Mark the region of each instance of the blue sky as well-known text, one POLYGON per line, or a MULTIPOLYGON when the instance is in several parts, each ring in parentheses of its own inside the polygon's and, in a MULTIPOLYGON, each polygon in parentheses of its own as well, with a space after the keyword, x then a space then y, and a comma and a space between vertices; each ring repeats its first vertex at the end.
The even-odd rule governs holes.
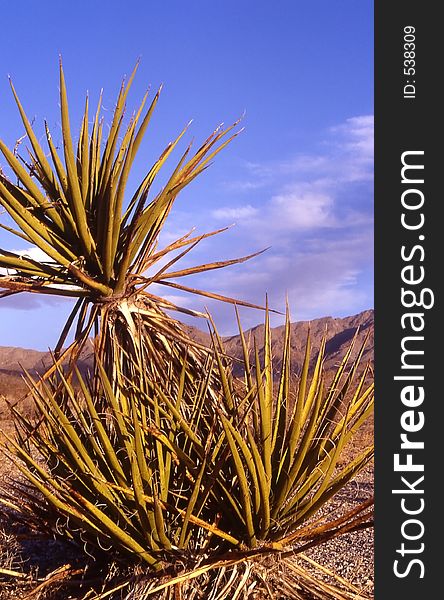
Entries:
MULTIPOLYGON (((103 87, 105 107, 110 113, 123 76, 129 73, 140 56, 141 64, 128 101, 129 113, 137 104, 147 87, 164 86, 151 128, 135 164, 133 180, 135 186, 157 155, 190 119, 194 119, 187 138, 200 142, 221 122, 229 124, 245 112, 243 133, 217 157, 214 164, 179 196, 163 236, 165 241, 196 227, 199 233, 236 222, 229 232, 203 243, 189 264, 234 257, 271 246, 267 252, 245 264, 198 277, 187 283, 261 304, 267 292, 272 307, 282 310, 288 293, 293 320, 350 315, 373 306, 373 3, 369 0, 286 0, 276 3, 243 0, 150 2, 139 0, 65 3, 24 1, 2 5, 2 35, 0 39, 0 136, 11 148, 24 132, 7 82, 10 74, 29 116, 34 118, 37 132, 47 118, 55 137, 61 125, 58 110, 58 55, 62 55, 69 96, 73 132, 78 130, 86 90, 94 103, 103 87)), ((0 344, 45 349, 53 345, 70 309, 70 301, 22 294, 0 300, 0 344)), ((222 334, 236 333, 232 308, 190 297, 181 299, 189 307, 210 309, 222 334)), ((24 242, 0 231, 0 248, 29 251, 24 242)), ((261 322, 263 316, 255 310, 243 310, 242 319, 245 328, 261 322)))

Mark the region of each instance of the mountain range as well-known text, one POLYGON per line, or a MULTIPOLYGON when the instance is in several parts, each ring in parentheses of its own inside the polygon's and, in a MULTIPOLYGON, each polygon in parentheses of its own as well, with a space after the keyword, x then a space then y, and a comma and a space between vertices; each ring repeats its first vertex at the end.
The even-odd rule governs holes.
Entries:
MULTIPOLYGON (((316 358, 323 336, 327 336, 325 359, 324 365, 327 372, 335 367, 341 360, 349 347, 350 343, 357 332, 356 354, 363 340, 367 337, 362 364, 373 363, 374 357, 374 311, 370 309, 355 315, 341 318, 324 317, 309 321, 292 322, 290 332, 291 358, 291 371, 298 374, 303 360, 308 329, 310 329, 313 362, 316 358)), ((22 368, 31 373, 42 373, 48 365, 52 364, 51 355, 47 352, 21 348, 0 346, 0 395, 10 397, 26 389, 21 377, 22 368)), ((284 338, 284 325, 272 329, 272 344, 275 368, 279 371, 279 358, 282 354, 284 338)), ((242 355, 240 335, 223 338, 224 346, 227 354, 239 359, 242 355)), ((260 356, 263 354, 263 345, 264 325, 259 325, 245 332, 246 340, 256 338, 260 356)), ((184 326, 190 336, 201 344, 207 345, 211 342, 208 333, 190 326, 184 326)), ((86 369, 92 362, 92 345, 83 351, 81 358, 81 367, 86 369)), ((239 365, 234 360, 234 373, 239 374, 239 365)))

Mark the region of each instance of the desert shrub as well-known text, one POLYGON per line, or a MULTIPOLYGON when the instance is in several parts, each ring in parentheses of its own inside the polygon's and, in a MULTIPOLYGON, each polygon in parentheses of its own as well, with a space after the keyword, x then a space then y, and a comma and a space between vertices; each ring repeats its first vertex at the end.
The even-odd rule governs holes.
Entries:
POLYGON ((76 145, 72 139, 64 72, 60 62, 61 152, 56 148, 46 125, 47 151, 41 145, 13 86, 12 90, 31 147, 22 159, 0 140, 0 148, 13 177, 0 170, 0 203, 18 228, 5 227, 12 234, 39 248, 47 258, 36 260, 0 248, 0 297, 23 292, 64 295, 77 299, 54 351, 55 362, 38 383, 28 376, 29 389, 36 406, 36 417, 13 408, 14 436, 7 434, 3 449, 24 478, 0 494, 0 501, 31 525, 76 542, 91 555, 113 561, 116 576, 124 579, 115 589, 98 594, 96 598, 134 596, 129 587, 142 577, 136 596, 141 599, 157 591, 181 595, 181 586, 197 577, 214 587, 211 596, 233 598, 242 593, 251 571, 250 562, 278 553, 294 552, 367 523, 367 515, 353 512, 331 522, 315 521, 320 508, 372 458, 371 446, 342 466, 339 455, 371 413, 373 387, 366 384, 367 372, 357 377, 359 357, 351 361, 351 351, 340 364, 331 383, 326 383, 323 369, 324 341, 309 378, 310 341, 296 389, 291 384, 288 317, 278 385, 274 386, 270 329, 267 310, 263 361, 255 348, 251 355, 241 331, 245 380, 237 381, 215 330, 212 350, 193 342, 181 324, 170 316, 170 311, 206 317, 150 292, 152 284, 251 307, 248 303, 182 285, 183 277, 243 262, 255 255, 178 269, 176 263, 202 241, 220 231, 193 236, 193 231, 159 249, 159 236, 179 192, 207 168, 214 157, 236 136, 236 124, 216 129, 193 154, 187 147, 159 190, 154 190, 155 179, 187 131, 187 127, 164 149, 130 197, 126 189, 133 163, 149 124, 161 90, 146 107, 147 94, 126 127, 122 127, 127 99, 136 69, 120 89, 109 129, 103 127, 100 98, 90 126, 88 97, 76 145), (93 331, 96 339, 95 367, 91 375, 79 373, 79 353, 93 331), (75 340, 65 354, 61 352, 71 330, 75 340), (142 578, 156 577, 153 585, 142 578), (68 355, 69 367, 61 366, 68 355))
MULTIPOLYGON (((193 379, 194 394, 189 396, 184 384, 188 365, 186 353, 183 357, 179 389, 166 380, 148 378, 142 364, 132 364, 134 376, 116 391, 99 361, 98 381, 92 386, 78 373, 81 393, 76 393, 66 373, 59 369, 56 379, 29 385, 38 409, 40 427, 17 413, 17 422, 22 433, 17 440, 9 439, 9 455, 26 479, 26 499, 17 509, 29 519, 87 547, 89 553, 103 555, 122 564, 131 564, 146 573, 157 573, 174 581, 178 568, 187 570, 191 579, 200 568, 205 573, 227 561, 233 564, 290 550, 296 552, 368 522, 368 515, 350 514, 338 520, 315 519, 317 512, 372 459, 372 445, 358 454, 352 461, 340 465, 341 451, 372 413, 373 385, 365 385, 367 370, 356 376, 361 350, 352 362, 349 350, 329 386, 323 386, 324 340, 311 377, 308 369, 311 356, 308 337, 305 359, 296 390, 290 387, 289 319, 286 332, 279 383, 273 386, 272 348, 269 323, 267 317, 262 364, 256 347, 252 362, 243 332, 245 381, 234 380, 216 332, 213 336, 213 355, 207 359, 216 363, 222 387, 215 397, 207 395, 211 364, 193 379)), ((23 488, 17 483, 15 493, 23 495, 23 488)))

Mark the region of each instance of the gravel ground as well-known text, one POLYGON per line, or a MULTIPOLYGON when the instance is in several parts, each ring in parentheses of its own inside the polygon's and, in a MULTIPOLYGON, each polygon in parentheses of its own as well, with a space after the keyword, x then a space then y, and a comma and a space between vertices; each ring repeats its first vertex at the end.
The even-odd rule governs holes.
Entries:
MULTIPOLYGON (((368 596, 373 597, 374 591, 374 531, 372 527, 360 531, 342 535, 306 552, 307 556, 347 580, 368 596)), ((328 508, 337 516, 355 507, 372 496, 374 487, 374 467, 370 465, 360 473, 358 477, 336 495, 329 504, 328 508)), ((329 581, 329 577, 325 576, 325 580, 329 581)))
MULTIPOLYGON (((353 584, 365 598, 373 598, 374 590, 374 563, 373 528, 368 528, 361 531, 342 535, 323 544, 306 551, 306 556, 353 584)), ((19 527, 15 527, 6 538, 1 526, 3 520, 0 514, 0 556, 3 560, 3 567, 21 570, 40 578, 68 561, 74 566, 78 560, 78 550, 71 545, 38 536, 29 536, 19 527), (12 552, 8 562, 7 546, 12 552), (4 551, 2 556, 2 544, 4 551)), ((357 478, 335 496, 323 512, 330 515, 332 519, 352 509, 373 495, 373 466, 368 466, 357 478)), ((326 582, 338 585, 337 581, 311 566, 306 560, 299 558, 298 563, 326 582)), ((0 576, 0 600, 16 598, 10 587, 9 595, 6 587, 3 590, 0 576)))

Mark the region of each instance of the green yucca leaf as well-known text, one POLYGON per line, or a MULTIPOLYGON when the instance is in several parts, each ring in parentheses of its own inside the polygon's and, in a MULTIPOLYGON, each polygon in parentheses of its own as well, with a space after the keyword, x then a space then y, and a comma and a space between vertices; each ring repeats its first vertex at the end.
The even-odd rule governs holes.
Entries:
POLYGON ((288 417, 286 407, 290 397, 290 386, 289 386, 291 374, 290 369, 290 318, 287 304, 285 328, 284 333, 283 352, 281 364, 281 371, 279 379, 279 384, 275 400, 275 408, 272 447, 272 480, 276 482, 279 477, 284 461, 283 456, 285 453, 285 436, 288 417))
MULTIPOLYGON (((156 176, 171 154, 187 130, 186 126, 173 142, 169 143, 158 159, 154 164, 139 186, 122 218, 122 227, 126 227, 131 220, 133 230, 143 210, 147 197, 148 192, 156 176)), ((170 179, 179 172, 181 166, 189 151, 188 147, 175 169, 170 179)), ((149 206, 152 206, 159 200, 155 199, 149 206)), ((151 213, 148 206, 145 212, 151 213)))
MULTIPOLYGON (((16 92, 11 80, 10 85, 24 125, 27 135, 30 140, 35 156, 32 167, 41 173, 40 180, 44 184, 44 188, 52 190, 54 196, 60 195, 59 186, 52 170, 28 120, 16 92)), ((45 211, 47 215, 54 223, 62 233, 66 236, 67 232, 65 222, 59 215, 56 209, 48 199, 43 199, 40 191, 26 171, 22 168, 17 171, 16 168, 20 164, 12 160, 9 150, 2 144, 1 148, 5 156, 18 177, 30 192, 38 201, 41 206, 45 207, 45 211), (8 153, 10 157, 8 160, 8 153)))
POLYGON ((162 547, 169 551, 173 547, 165 532, 166 527, 161 506, 158 497, 159 496, 154 492, 154 515, 156 527, 157 534, 162 547))
POLYGON ((276 518, 279 511, 280 511, 296 481, 304 460, 310 450, 315 431, 322 398, 321 386, 318 380, 318 388, 314 389, 311 398, 311 413, 303 434, 296 451, 293 457, 289 451, 286 456, 286 460, 281 471, 281 477, 276 486, 276 500, 272 514, 272 518, 276 518))
POLYGON ((136 404, 134 402, 130 408, 132 415, 132 424, 134 439, 134 453, 143 488, 147 487, 148 489, 152 489, 152 483, 153 473, 147 462, 147 458, 145 454, 145 446, 143 438, 143 431, 140 425, 140 417, 138 413, 136 404))
POLYGON ((88 194, 89 172, 89 136, 88 123, 89 103, 88 94, 85 100, 85 106, 78 144, 77 155, 77 170, 81 185, 81 194, 86 208, 88 194))
MULTIPOLYGON (((140 470, 140 466, 137 461, 136 453, 131 449, 130 460, 131 468, 132 486, 140 528, 144 533, 145 540, 149 542, 154 550, 158 550, 160 547, 159 543, 160 539, 158 534, 153 510, 147 504, 145 497, 145 489, 140 470)), ((152 492, 151 487, 148 491, 152 492)))
POLYGON ((310 358, 310 338, 308 332, 307 337, 306 350, 298 392, 296 400, 295 411, 292 420, 290 429, 288 433, 288 448, 289 446, 288 460, 292 462, 296 451, 297 444, 299 440, 303 424, 307 421, 308 412, 312 409, 313 400, 317 395, 319 384, 323 355, 324 343, 319 351, 318 356, 311 383, 309 387, 308 394, 306 391, 310 358))
POLYGON ((256 545, 256 535, 253 520, 253 511, 252 500, 249 489, 247 477, 236 443, 228 424, 228 420, 222 413, 220 416, 225 433, 227 442, 229 446, 237 477, 239 486, 240 500, 242 505, 243 515, 246 527, 248 539, 248 546, 254 548, 256 545))
POLYGON ((272 489, 264 467, 263 458, 254 437, 253 433, 250 428, 247 428, 247 434, 248 446, 251 451, 257 473, 258 487, 260 498, 259 508, 260 520, 259 534, 260 539, 266 539, 270 528, 271 522, 270 506, 272 498, 272 489))
POLYGON ((6 187, 0 179, 0 202, 14 220, 31 241, 50 257, 58 263, 66 267, 75 257, 66 247, 60 239, 55 237, 55 235, 51 236, 50 230, 30 211, 25 208, 21 203, 6 187), (60 252, 67 253, 62 255, 60 252))
MULTIPOLYGON (((70 227, 73 245, 77 251, 77 256, 80 252, 78 226, 76 222, 76 217, 73 213, 68 199, 70 194, 67 175, 64 167, 53 142, 47 123, 45 121, 46 138, 57 177, 61 186, 56 185, 52 193, 54 202, 58 203, 64 219, 67 224, 65 230, 70 227)), ((46 192, 50 193, 49 188, 46 192)))
MULTIPOLYGON (((176 413, 180 413, 180 408, 182 404, 184 391, 185 391, 185 385, 187 364, 187 352, 185 351, 183 358, 181 370, 178 385, 175 407, 176 413)), ((171 481, 173 457, 171 452, 168 452, 165 457, 164 472, 164 478, 167 482, 171 481)), ((171 421, 171 428, 168 437, 170 444, 174 442, 178 429, 175 421, 171 421)), ((169 489, 163 488, 162 493, 161 500, 166 501, 167 499, 169 489)), ((191 429, 194 430, 194 424, 191 422, 191 429)), ((184 444, 184 451, 188 447, 184 444)))
MULTIPOLYGON (((51 211, 51 206, 43 195, 41 191, 29 173, 12 151, 0 140, 0 149, 12 169, 17 177, 23 184, 27 193, 27 198, 34 209, 38 209, 39 208, 47 211, 51 211)), ((18 189, 17 192, 24 196, 25 191, 18 189)))
POLYGON ((329 481, 327 485, 322 486, 322 489, 313 497, 307 496, 302 503, 300 498, 295 497, 288 506, 287 513, 290 515, 288 519, 283 519, 282 524, 285 527, 296 528, 299 523, 306 521, 313 515, 323 506, 340 490, 369 462, 373 456, 373 448, 368 448, 346 466, 339 475, 329 481))
POLYGON ((127 534, 124 530, 117 526, 113 520, 109 518, 106 514, 86 499, 73 491, 74 498, 83 506, 99 525, 104 525, 109 536, 115 540, 117 544, 122 545, 126 550, 140 558, 156 570, 161 568, 159 561, 130 535, 127 534))
POLYGON ((179 446, 175 440, 172 440, 163 433, 156 428, 150 426, 147 430, 154 439, 159 442, 168 450, 170 455, 176 457, 182 464, 186 468, 189 479, 194 479, 189 473, 196 470, 196 464, 190 456, 179 446))
POLYGON ((203 477, 207 474, 207 456, 203 459, 199 472, 193 485, 193 489, 190 497, 187 506, 183 519, 183 523, 181 528, 180 537, 178 541, 178 546, 181 548, 185 548, 190 537, 188 529, 191 517, 195 516, 199 517, 200 514, 194 515, 193 511, 195 510, 196 504, 201 493, 201 486, 203 477))
POLYGON ((23 462, 15 461, 15 464, 19 466, 24 474, 30 473, 34 472, 43 482, 48 482, 55 490, 60 491, 63 489, 59 482, 48 473, 27 451, 25 447, 16 442, 12 437, 2 431, 2 433, 7 441, 12 446, 13 455, 20 459, 23 462), (27 466, 30 470, 25 470, 27 466))
POLYGON ((145 205, 148 195, 149 187, 145 186, 141 189, 131 222, 129 223, 127 236, 131 243, 127 245, 122 261, 118 278, 118 285, 124 280, 127 271, 133 261, 143 245, 144 249, 144 254, 150 251, 157 239, 159 233, 171 209, 175 198, 172 194, 171 189, 179 173, 182 161, 185 159, 186 153, 185 153, 173 172, 164 188, 152 202, 145 209, 145 205))
POLYGON ((108 181, 111 170, 118 137, 119 130, 121 125, 127 96, 135 75, 139 65, 139 61, 138 60, 130 76, 127 84, 122 83, 116 105, 110 130, 104 151, 101 171, 100 176, 100 191, 103 193, 108 181))
POLYGON ((31 143, 36 158, 35 162, 42 171, 47 183, 52 184, 57 190, 58 186, 50 165, 46 158, 45 152, 43 150, 40 145, 19 99, 11 79, 9 79, 10 85, 17 105, 19 110, 22 121, 25 127, 26 133, 31 143))
POLYGON ((159 99, 161 91, 163 86, 160 85, 140 126, 138 130, 132 147, 131 156, 132 161, 133 161, 138 151, 143 138, 146 132, 148 126, 150 122, 155 108, 159 99))
POLYGON ((302 414, 308 380, 308 375, 310 362, 311 348, 310 327, 308 327, 307 336, 305 346, 305 352, 298 388, 292 422, 291 432, 289 438, 290 455, 293 456, 296 442, 299 438, 303 423, 302 414))
POLYGON ((355 414, 351 420, 352 422, 348 429, 348 438, 352 439, 354 435, 358 430, 364 423, 373 413, 373 402, 374 386, 370 385, 366 391, 362 393, 361 399, 354 405, 355 409, 355 414), (365 404, 365 409, 361 406, 365 404))
POLYGON ((63 280, 59 275, 58 270, 53 267, 50 263, 45 263, 34 260, 24 255, 17 257, 17 255, 6 250, 0 249, 0 266, 8 269, 12 269, 21 272, 44 278, 45 276, 52 277, 55 282, 59 281, 62 282, 63 280))
MULTIPOLYGON (((213 362, 213 357, 208 357, 207 362, 204 368, 205 375, 200 384, 192 401, 192 409, 189 422, 191 427, 194 431, 200 431, 203 426, 207 426, 212 440, 214 431, 213 433, 214 426, 212 420, 210 424, 208 424, 208 419, 203 412, 206 410, 205 401, 208 396, 211 385, 211 381, 214 375, 213 362)), ((182 391, 180 396, 178 396, 178 404, 179 402, 179 397, 181 399, 185 390, 183 386, 185 380, 181 376, 182 391)))
MULTIPOLYGON (((103 478, 101 473, 91 456, 91 452, 84 442, 92 438, 85 420, 83 431, 87 431, 86 439, 81 440, 75 428, 70 422, 64 412, 58 405, 53 395, 47 390, 45 396, 41 397, 41 401, 45 402, 47 411, 46 418, 53 419, 53 428, 57 427, 59 438, 63 445, 64 451, 62 454, 65 458, 69 456, 72 463, 77 466, 80 480, 84 483, 86 482, 80 474, 87 472, 89 473, 88 482, 92 496, 96 495, 113 507, 121 519, 127 520, 124 512, 119 510, 119 504, 115 501, 114 494, 108 487, 101 482, 103 478)), ((65 390, 68 394, 71 402, 76 410, 77 419, 81 417, 82 412, 76 404, 72 389, 69 383, 64 379, 63 374, 59 373, 65 390)))
POLYGON ((101 152, 102 128, 103 124, 100 120, 100 114, 102 103, 102 91, 100 94, 94 119, 89 147, 89 168, 88 193, 85 204, 87 211, 94 212, 99 183, 99 175, 101 152))
MULTIPOLYGON (((158 386, 153 385, 153 389, 158 393, 167 410, 159 407, 159 411, 165 416, 168 416, 169 412, 170 411, 175 420, 175 425, 183 431, 193 443, 203 458, 204 454, 204 449, 201 441, 192 428, 188 425, 187 421, 180 413, 173 402, 160 390, 158 386)), ((149 399, 150 403, 151 399, 149 399)))
POLYGON ((253 383, 250 365, 250 361, 249 350, 246 342, 244 333, 241 326, 239 313, 237 304, 235 308, 236 317, 238 328, 240 335, 243 357, 243 363, 245 367, 245 376, 247 389, 253 389, 253 383))
POLYGON ((106 462, 109 466, 109 472, 119 485, 124 486, 128 486, 128 482, 127 477, 118 458, 112 442, 97 411, 89 389, 86 385, 78 370, 76 370, 77 377, 86 403, 88 412, 94 425, 94 430, 96 433, 102 448, 106 462))
MULTIPOLYGON (((301 508, 299 505, 298 516, 299 521, 303 520, 309 510, 308 506, 316 506, 316 504, 321 498, 325 498, 323 495, 329 484, 331 475, 336 466, 338 460, 343 448, 346 429, 347 428, 343 427, 339 437, 331 450, 327 460, 322 461, 319 466, 320 469, 325 468, 322 472, 322 480, 318 489, 316 490, 314 495, 307 504, 307 508, 301 508)), ((324 500, 321 504, 325 504, 324 500)), ((285 510, 284 508, 283 514, 285 514, 285 510)))
MULTIPOLYGON (((258 349, 256 341, 254 340, 255 365, 256 373, 256 378, 258 394, 258 410, 261 436, 260 443, 267 480, 271 482, 271 456, 272 434, 272 420, 271 407, 269 401, 269 390, 267 390, 267 381, 264 382, 263 375, 261 368, 258 349)), ((270 367, 266 362, 265 370, 270 367)))
POLYGON ((81 242, 87 258, 90 258, 95 248, 95 243, 89 230, 84 201, 82 197, 77 171, 71 134, 66 87, 63 69, 60 60, 60 97, 63 141, 64 152, 67 174, 69 193, 69 197, 71 201, 71 209, 75 218, 81 242))
POLYGON ((264 375, 264 402, 263 413, 261 410, 261 421, 265 419, 263 427, 263 441, 264 463, 267 478, 271 481, 272 473, 272 466, 271 462, 273 447, 273 415, 274 409, 273 404, 273 371, 272 360, 271 337, 268 303, 268 297, 266 303, 264 337, 264 367, 263 371, 264 375))
POLYGON ((251 491, 252 505, 254 509, 254 514, 258 515, 262 509, 261 502, 264 495, 263 490, 267 488, 268 494, 267 478, 265 470, 263 466, 263 459, 258 454, 254 454, 254 450, 250 450, 249 444, 244 439, 241 434, 231 422, 225 417, 221 415, 224 427, 224 429, 229 431, 236 444, 239 455, 243 457, 243 461, 247 468, 252 481, 251 491), (259 483, 261 476, 263 480, 259 483))
MULTIPOLYGON (((222 358, 219 352, 216 352, 216 359, 218 367, 218 371, 220 376, 224 397, 228 412, 232 412, 234 410, 235 404, 231 380, 223 363, 222 358)), ((212 338, 213 344, 214 346, 214 338, 212 338)))
MULTIPOLYGON (((160 441, 156 440, 155 443, 155 453, 156 459, 159 469, 158 475, 159 485, 159 490, 160 498, 167 498, 170 487, 170 478, 169 480, 170 473, 165 470, 165 458, 164 449, 160 441)), ((158 397, 156 394, 154 400, 154 426, 160 430, 162 425, 159 408, 158 397)))
MULTIPOLYGON (((109 190, 110 198, 109 209, 105 215, 104 222, 104 231, 103 251, 105 275, 107 281, 111 281, 114 276, 114 263, 116 255, 120 231, 120 215, 126 183, 128 178, 131 165, 130 159, 131 155, 131 148, 127 148, 126 153, 125 160, 123 164, 123 170, 120 176, 115 176, 118 180, 117 189, 115 189, 115 184, 113 181, 109 190)), ((132 135, 131 143, 134 139, 132 135)))

